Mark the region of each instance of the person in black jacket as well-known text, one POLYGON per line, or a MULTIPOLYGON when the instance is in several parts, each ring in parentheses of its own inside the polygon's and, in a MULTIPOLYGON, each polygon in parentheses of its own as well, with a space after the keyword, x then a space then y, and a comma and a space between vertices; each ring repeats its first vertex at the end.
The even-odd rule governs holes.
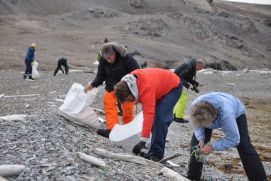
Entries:
MULTIPOLYGON (((199 84, 195 79, 196 75, 196 72, 203 69, 205 66, 204 60, 203 59, 199 59, 195 60, 196 59, 190 59, 189 61, 185 63, 178 67, 175 71, 176 74, 181 78, 183 86, 196 92, 197 93, 199 92, 198 88, 199 84)), ((186 91, 185 92, 184 88, 181 96, 174 108, 173 115, 174 113, 174 121, 176 122, 183 123, 187 123, 188 121, 183 118, 184 116, 184 112, 187 102, 188 99, 186 91)))
MULTIPOLYGON (((120 81, 122 77, 136 69, 140 68, 137 62, 127 51, 125 47, 115 42, 110 42, 104 44, 100 52, 101 58, 99 62, 97 75, 93 81, 85 86, 85 92, 90 91, 93 87, 97 87, 101 85, 105 80, 105 86, 106 92, 105 90, 103 101, 104 99, 104 105, 106 120, 106 129, 98 129, 96 133, 104 137, 108 137, 111 130, 118 121, 117 101, 115 95, 114 91, 114 86, 120 81)), ((123 124, 130 122, 133 118, 133 103, 129 102, 130 103, 125 103, 121 105, 122 113, 122 120, 123 124)))
POLYGON ((61 66, 64 66, 65 70, 65 74, 67 75, 69 71, 69 67, 67 61, 68 60, 64 57, 60 58, 58 61, 58 65, 54 73, 54 75, 55 77, 57 73, 60 69, 64 75, 64 72, 61 66))

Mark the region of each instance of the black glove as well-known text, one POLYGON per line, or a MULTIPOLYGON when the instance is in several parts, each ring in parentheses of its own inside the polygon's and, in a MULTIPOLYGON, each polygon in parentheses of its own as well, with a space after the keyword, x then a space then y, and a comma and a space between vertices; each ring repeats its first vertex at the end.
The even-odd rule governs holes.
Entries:
POLYGON ((137 155, 140 153, 141 149, 146 148, 146 142, 145 141, 141 141, 135 145, 132 152, 137 155))
POLYGON ((196 85, 192 85, 194 86, 190 89, 196 92, 197 93, 199 93, 199 90, 196 85))

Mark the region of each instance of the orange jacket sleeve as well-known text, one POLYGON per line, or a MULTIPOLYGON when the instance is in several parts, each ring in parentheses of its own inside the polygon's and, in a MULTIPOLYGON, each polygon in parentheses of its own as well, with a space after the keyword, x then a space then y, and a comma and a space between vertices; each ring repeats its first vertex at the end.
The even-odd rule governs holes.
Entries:
POLYGON ((155 112, 156 101, 155 97, 155 93, 152 89, 148 88, 150 89, 145 90, 142 95, 145 96, 141 98, 142 107, 143 111, 143 118, 144 118, 142 130, 141 136, 144 137, 149 138, 150 136, 151 131, 153 123, 155 112))

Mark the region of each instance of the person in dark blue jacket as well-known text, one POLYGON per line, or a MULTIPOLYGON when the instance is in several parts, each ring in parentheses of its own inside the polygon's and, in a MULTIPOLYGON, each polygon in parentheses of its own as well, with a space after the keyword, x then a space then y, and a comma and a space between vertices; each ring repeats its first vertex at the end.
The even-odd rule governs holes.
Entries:
POLYGON ((26 79, 27 77, 28 75, 30 80, 35 80, 32 77, 32 64, 34 60, 35 51, 36 45, 37 44, 33 43, 32 44, 27 50, 25 60, 26 67, 24 75, 24 77, 22 78, 26 79))

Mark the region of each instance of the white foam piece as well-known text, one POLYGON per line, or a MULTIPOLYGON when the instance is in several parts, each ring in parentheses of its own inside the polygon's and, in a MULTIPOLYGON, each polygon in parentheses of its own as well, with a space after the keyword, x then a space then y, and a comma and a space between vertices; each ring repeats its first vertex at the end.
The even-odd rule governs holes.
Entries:
POLYGON ((141 111, 131 122, 123 125, 116 124, 111 131, 109 137, 109 139, 117 145, 121 146, 126 149, 128 150, 132 150, 133 146, 139 142, 140 140, 143 122, 143 112, 141 111))
POLYGON ((64 100, 62 99, 55 99, 55 101, 59 102, 64 103, 64 100))
POLYGON ((102 123, 105 123, 106 122, 103 118, 99 117, 98 116, 98 120, 102 123))
POLYGON ((93 64, 95 65, 99 65, 99 61, 96 60, 93 64))
POLYGON ((15 120, 20 121, 24 121, 26 116, 28 115, 19 114, 15 114, 13 115, 9 115, 1 117, 0 118, 1 119, 7 121, 14 121, 15 120))
POLYGON ((84 70, 69 70, 69 73, 79 73, 84 72, 84 70))
POLYGON ((231 83, 226 83, 226 84, 231 86, 235 86, 237 84, 231 83))

